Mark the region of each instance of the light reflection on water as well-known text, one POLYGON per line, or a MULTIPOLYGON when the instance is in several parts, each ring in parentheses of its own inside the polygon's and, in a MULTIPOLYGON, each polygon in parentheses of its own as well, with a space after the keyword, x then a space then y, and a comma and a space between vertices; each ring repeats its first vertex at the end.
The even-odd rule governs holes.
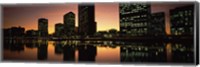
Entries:
POLYGON ((6 60, 29 61, 41 61, 64 62, 62 61, 69 62, 73 62, 77 63, 82 62, 106 63, 110 63, 139 62, 166 62, 170 63, 174 62, 179 63, 192 63, 194 62, 193 47, 193 43, 191 42, 183 42, 185 43, 177 42, 134 42, 114 41, 56 41, 36 40, 25 40, 21 41, 13 40, 7 40, 9 41, 4 41, 4 44, 3 59, 6 60))

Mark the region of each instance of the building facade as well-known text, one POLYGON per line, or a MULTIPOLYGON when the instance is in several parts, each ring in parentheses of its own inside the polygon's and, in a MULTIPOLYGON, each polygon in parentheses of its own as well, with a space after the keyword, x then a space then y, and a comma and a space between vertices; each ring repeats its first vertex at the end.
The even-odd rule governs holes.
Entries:
POLYGON ((38 32, 39 34, 38 35, 42 37, 47 36, 48 36, 48 19, 44 18, 40 18, 38 21, 38 32))
POLYGON ((142 3, 138 4, 140 3, 121 3, 119 7, 120 11, 120 33, 123 34, 131 36, 144 36, 148 35, 149 32, 148 32, 150 24, 149 24, 150 22, 149 21, 151 13, 151 11, 150 4, 142 3))
POLYGON ((163 12, 158 12, 156 13, 152 13, 151 16, 151 20, 150 31, 152 36, 165 36, 166 35, 165 28, 165 13, 163 12))
POLYGON ((171 35, 178 36, 189 36, 193 35, 194 27, 194 5, 189 5, 187 6, 178 7, 174 9, 171 9, 170 12, 170 21, 171 31, 171 35))
POLYGON ((75 28, 75 14, 72 12, 70 12, 64 15, 64 29, 65 35, 69 36, 74 34, 75 28))
POLYGON ((57 23, 55 26, 55 36, 64 36, 65 32, 64 34, 64 24, 60 23, 57 23))
POLYGON ((96 29, 95 14, 95 8, 94 4, 79 4, 78 9, 78 20, 79 20, 78 24, 79 22, 78 26, 79 30, 78 30, 80 35, 94 35, 96 33, 96 29))

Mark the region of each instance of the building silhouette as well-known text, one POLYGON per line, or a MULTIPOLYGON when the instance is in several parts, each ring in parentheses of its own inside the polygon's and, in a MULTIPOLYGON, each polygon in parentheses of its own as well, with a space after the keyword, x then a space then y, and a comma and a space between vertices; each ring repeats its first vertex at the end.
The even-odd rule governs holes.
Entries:
POLYGON ((114 34, 118 33, 117 32, 117 29, 111 29, 107 32, 114 34))
POLYGON ((149 31, 149 25, 150 27, 149 21, 151 13, 151 11, 150 4, 142 3, 122 3, 119 5, 120 11, 120 30, 121 34, 123 34, 131 36, 144 36, 148 35, 149 31))
POLYGON ((56 23, 58 24, 55 24, 55 34, 54 35, 58 37, 63 36, 65 34, 64 31, 64 24, 60 23, 56 23))
POLYGON ((70 12, 64 15, 64 29, 65 35, 69 36, 74 34, 75 28, 75 14, 72 12, 70 12))
POLYGON ((78 17, 79 23, 78 21, 79 25, 78 23, 79 33, 81 35, 94 35, 95 32, 96 34, 96 29, 95 14, 95 8, 94 4, 79 4, 78 7, 78 17))
POLYGON ((39 34, 38 35, 42 37, 48 36, 48 19, 44 18, 39 18, 38 21, 38 32, 39 34))
POLYGON ((165 13, 163 12, 158 12, 156 13, 152 13, 151 16, 151 23, 150 27, 151 35, 154 36, 165 36, 166 35, 165 28, 165 13))
POLYGON ((20 37, 24 36, 25 32, 25 28, 18 26, 20 27, 13 27, 5 29, 3 29, 3 33, 4 37, 20 37))
POLYGON ((194 5, 189 5, 187 6, 178 7, 174 9, 171 9, 170 12, 170 20, 171 24, 170 22, 171 28, 171 35, 178 36, 186 36, 190 35, 189 36, 193 35, 194 19, 194 5))
POLYGON ((38 31, 36 30, 27 30, 26 32, 26 36, 30 37, 34 37, 38 36, 38 31))

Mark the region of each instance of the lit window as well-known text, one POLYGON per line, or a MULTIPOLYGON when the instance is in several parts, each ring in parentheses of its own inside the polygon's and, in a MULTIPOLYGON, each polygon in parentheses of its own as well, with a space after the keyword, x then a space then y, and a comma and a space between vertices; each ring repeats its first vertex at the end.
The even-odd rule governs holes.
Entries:
POLYGON ((187 21, 185 24, 186 25, 188 25, 187 21))
POLYGON ((145 31, 147 31, 147 28, 144 28, 145 31))
POLYGON ((122 29, 123 33, 124 32, 128 31, 126 29, 122 29))
POLYGON ((180 31, 184 30, 182 29, 184 28, 179 28, 180 31))

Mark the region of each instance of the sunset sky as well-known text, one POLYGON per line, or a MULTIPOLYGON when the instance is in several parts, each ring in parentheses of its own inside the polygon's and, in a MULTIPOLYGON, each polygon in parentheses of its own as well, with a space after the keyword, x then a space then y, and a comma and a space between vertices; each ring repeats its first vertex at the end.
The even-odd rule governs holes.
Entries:
MULTIPOLYGON (((25 27, 26 30, 28 30, 32 29, 37 30, 38 24, 38 18, 46 18, 49 20, 48 29, 50 34, 54 33, 54 27, 56 23, 63 23, 63 15, 71 11, 75 13, 76 16, 75 25, 78 26, 78 4, 76 3, 67 3, 65 4, 35 4, 29 5, 31 4, 21 5, 4 5, 3 8, 3 28, 9 28, 15 26, 19 27, 17 26, 25 27)), ((119 8, 118 3, 95 3, 95 20, 97 23, 97 31, 106 30, 114 28, 118 30, 119 30, 119 8)), ((152 13, 157 12, 165 12, 165 16, 166 22, 165 20, 166 26, 166 30, 167 34, 170 34, 169 19, 169 10, 172 9, 176 7, 187 5, 188 4, 182 3, 153 3, 155 4, 151 4, 151 7, 152 13)))

